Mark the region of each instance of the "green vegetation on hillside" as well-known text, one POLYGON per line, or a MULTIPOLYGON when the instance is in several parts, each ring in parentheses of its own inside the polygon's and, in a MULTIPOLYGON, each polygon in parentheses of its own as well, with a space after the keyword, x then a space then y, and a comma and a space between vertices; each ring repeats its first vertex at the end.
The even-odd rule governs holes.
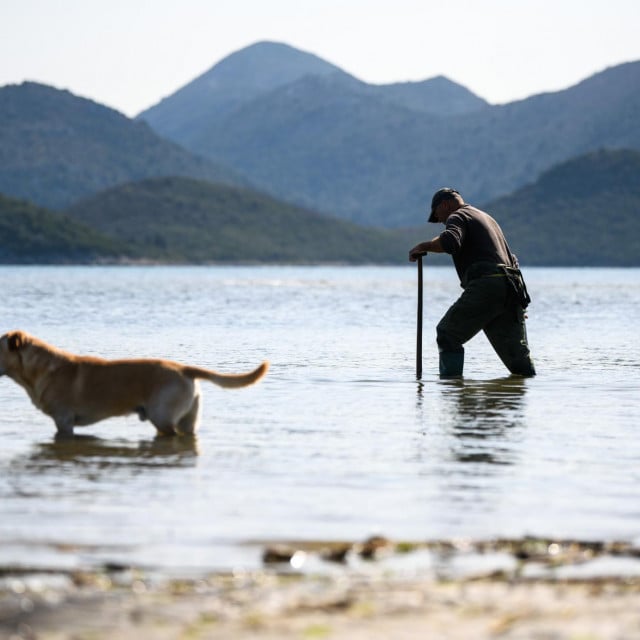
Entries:
POLYGON ((546 172, 536 182, 509 195, 489 203, 486 207, 498 220, 523 264, 538 265, 589 266, 640 266, 640 152, 629 150, 602 150, 573 159, 546 172))
POLYGON ((33 263, 86 263, 102 259, 113 259, 124 253, 120 244, 94 230, 67 217, 35 206, 27 202, 5 197, 0 194, 0 263, 8 264, 33 263))
POLYGON ((10 85, 0 88, 0 192, 53 209, 63 208, 79 198, 117 184, 155 176, 179 175, 239 184, 244 183, 234 172, 216 165, 160 137, 143 122, 136 122, 113 110, 99 104, 41 84, 26 82, 19 85, 10 85))
POLYGON ((136 256, 160 261, 181 262, 275 262, 298 263, 330 262, 347 263, 388 263, 401 261, 407 252, 400 236, 391 232, 362 227, 305 210, 252 191, 183 178, 157 178, 116 187, 79 202, 66 211, 71 217, 127 245, 136 256))
POLYGON ((144 122, 131 120, 107 107, 34 82, 0 88, 0 192, 58 210, 110 187, 155 177, 180 176, 256 188, 280 200, 372 227, 400 228, 421 223, 426 199, 441 185, 455 185, 470 201, 485 202, 518 189, 558 163, 599 148, 640 148, 640 60, 605 70, 568 89, 498 106, 488 105, 462 87, 441 77, 420 83, 380 86, 368 85, 317 58, 285 46, 265 43, 239 52, 148 112, 188 130, 192 151, 210 157, 209 161, 157 136, 144 122))
POLYGON ((565 90, 538 95, 504 105, 487 105, 465 89, 443 78, 404 85, 375 86, 361 82, 345 73, 317 73, 313 71, 262 91, 253 73, 274 79, 283 61, 300 54, 291 48, 281 50, 278 65, 262 59, 260 48, 256 47, 242 51, 243 66, 234 64, 235 55, 224 61, 235 73, 222 79, 216 66, 206 75, 220 81, 207 86, 200 78, 142 115, 151 125, 193 151, 239 171, 257 187, 278 198, 364 225, 395 228, 419 224, 425 200, 441 185, 453 185, 465 193, 470 200, 486 202, 528 184, 554 165, 598 148, 640 148, 640 60, 609 68, 565 90), (216 104, 239 86, 251 86, 251 94, 237 95, 233 105, 207 109, 206 117, 190 118, 203 104, 216 104))
MULTIPOLYGON (((122 185, 82 200, 62 214, 42 209, 25 202, 0 196, 0 263, 45 263, 138 260, 172 263, 285 263, 406 264, 409 247, 442 231, 440 224, 394 231, 362 227, 305 210, 253 191, 184 178, 156 178, 122 185)), ((492 213, 503 227, 512 248, 523 265, 612 266, 640 266, 640 152, 629 150, 603 150, 573 159, 543 174, 538 181, 505 197, 489 203, 470 202, 492 213)), ((428 264, 449 264, 450 258, 445 255, 428 257, 428 264)))

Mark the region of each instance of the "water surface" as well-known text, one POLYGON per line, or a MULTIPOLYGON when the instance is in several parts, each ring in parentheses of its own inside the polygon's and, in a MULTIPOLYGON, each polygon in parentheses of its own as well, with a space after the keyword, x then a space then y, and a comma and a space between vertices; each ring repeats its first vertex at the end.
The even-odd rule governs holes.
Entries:
POLYGON ((169 570, 230 568, 258 563, 258 551, 242 542, 265 539, 361 539, 375 532, 397 539, 482 538, 532 535, 640 541, 639 341, 634 323, 640 312, 640 271, 607 269, 527 269, 525 273, 533 302, 529 310, 528 335, 539 375, 532 380, 510 377, 481 334, 468 343, 464 380, 439 381, 434 326, 459 291, 453 268, 425 266, 424 374, 421 384, 415 381, 416 267, 3 267, 2 332, 19 327, 69 351, 112 357, 164 357, 230 372, 248 370, 267 358, 271 371, 257 387, 230 391, 203 383, 203 419, 197 439, 155 439, 153 427, 133 416, 78 429, 73 441, 56 441, 52 422, 33 407, 24 391, 6 377, 0 379, 0 565, 74 567, 121 561, 169 570))

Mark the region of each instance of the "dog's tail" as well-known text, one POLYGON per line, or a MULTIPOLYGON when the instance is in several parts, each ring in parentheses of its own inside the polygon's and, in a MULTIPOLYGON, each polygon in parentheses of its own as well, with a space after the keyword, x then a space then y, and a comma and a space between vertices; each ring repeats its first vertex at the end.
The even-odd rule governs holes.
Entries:
POLYGON ((224 388, 236 388, 248 386, 257 382, 265 375, 269 367, 268 362, 264 362, 254 370, 248 373, 242 374, 225 374, 198 367, 190 366, 183 367, 183 373, 187 376, 193 379, 205 379, 224 388))

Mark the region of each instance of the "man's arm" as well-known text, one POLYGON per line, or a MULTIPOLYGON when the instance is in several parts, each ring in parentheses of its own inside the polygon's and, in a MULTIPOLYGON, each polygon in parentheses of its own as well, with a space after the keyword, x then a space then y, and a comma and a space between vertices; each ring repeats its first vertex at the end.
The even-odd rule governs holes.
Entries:
POLYGON ((445 252, 440 241, 440 237, 438 236, 431 240, 420 243, 411 249, 409 253, 409 260, 414 263, 418 257, 425 255, 429 252, 434 253, 443 253, 445 252))

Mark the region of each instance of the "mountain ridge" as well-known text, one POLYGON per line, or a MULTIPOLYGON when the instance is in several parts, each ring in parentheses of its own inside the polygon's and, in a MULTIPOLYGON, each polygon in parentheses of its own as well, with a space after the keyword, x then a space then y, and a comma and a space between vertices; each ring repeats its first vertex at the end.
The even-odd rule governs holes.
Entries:
POLYGON ((240 104, 260 94, 293 81, 307 74, 344 73, 340 69, 312 54, 298 50, 283 43, 261 41, 232 53, 185 85, 137 115, 135 120, 154 121, 155 129, 164 136, 181 144, 193 140, 189 132, 205 121, 213 114, 218 117, 225 115, 240 104), (274 65, 279 72, 274 73, 274 65))
POLYGON ((208 263, 267 262, 306 263, 329 262, 352 263, 394 263, 402 245, 398 237, 386 231, 361 227, 286 203, 255 191, 183 177, 149 178, 148 179, 111 188, 80 201, 64 212, 71 218, 131 248, 135 255, 158 261, 208 263))
MULTIPOLYGON (((609 67, 563 90, 535 95, 512 103, 491 105, 478 101, 461 110, 440 103, 440 113, 425 111, 426 97, 399 98, 386 87, 366 84, 347 74, 305 75, 290 83, 252 97, 221 118, 210 117, 191 132, 189 141, 184 142, 192 151, 234 168, 258 187, 284 200, 370 226, 400 227, 415 224, 430 193, 444 184, 453 184, 473 199, 483 201, 508 193, 533 180, 552 165, 597 148, 640 147, 640 61, 609 67)), ((410 90, 419 92, 429 87, 409 85, 410 90)), ((435 103, 444 89, 441 85, 434 95, 435 103)))
POLYGON ((627 149, 613 150, 600 149, 566 161, 545 172, 535 181, 506 196, 487 203, 486 207, 498 220, 521 260, 528 265, 595 266, 640 266, 640 151, 627 149))
POLYGON ((313 54, 302 51, 283 43, 261 41, 228 55, 202 74, 156 104, 144 110, 136 116, 136 120, 145 120, 161 134, 185 146, 195 145, 201 128, 206 128, 213 117, 219 118, 228 114, 237 108, 275 90, 284 88, 310 76, 322 77, 332 75, 369 88, 370 96, 385 99, 402 106, 411 105, 419 110, 437 114, 443 111, 436 96, 445 97, 450 108, 457 113, 484 106, 486 102, 463 87, 442 76, 422 81, 376 85, 368 84, 313 54))
POLYGON ((234 171, 192 153, 172 142, 159 137, 146 123, 132 120, 117 111, 88 99, 79 97, 67 91, 32 82, 0 87, 0 191, 51 208, 62 208, 74 200, 114 184, 154 175, 188 175, 219 181, 241 184, 247 181, 234 171))
MULTIPOLYGON (((177 175, 259 189, 277 199, 363 225, 394 228, 415 226, 422 218, 425 204, 435 189, 445 185, 455 186, 471 201, 486 202, 519 189, 556 164, 600 148, 640 148, 640 61, 611 67, 566 89, 495 107, 474 101, 461 113, 444 101, 438 114, 419 110, 414 103, 428 110, 428 91, 437 89, 432 96, 436 104, 443 90, 458 91, 445 77, 425 85, 413 83, 380 87, 368 84, 312 57, 325 73, 306 73, 309 60, 303 53, 293 81, 281 86, 279 74, 274 88, 251 97, 220 119, 214 118, 199 132, 191 152, 163 138, 142 121, 134 121, 107 107, 65 91, 32 82, 0 88, 0 192, 60 210, 75 201, 115 185, 138 181, 146 178, 177 175)), ((273 45, 280 55, 298 54, 292 47, 273 45)))
MULTIPOLYGON (((193 263, 275 263, 406 264, 408 249, 419 241, 433 237, 442 227, 424 223, 418 228, 386 230, 361 227, 285 203, 249 189, 179 178, 154 178, 113 187, 82 200, 64 212, 47 211, 25 202, 0 196, 0 262, 21 264, 114 262, 193 263)), ((535 181, 505 196, 486 203, 468 200, 496 217, 523 266, 640 266, 640 152, 633 150, 598 150, 556 165, 535 181)), ((450 264, 449 255, 429 255, 429 264, 450 264)))

